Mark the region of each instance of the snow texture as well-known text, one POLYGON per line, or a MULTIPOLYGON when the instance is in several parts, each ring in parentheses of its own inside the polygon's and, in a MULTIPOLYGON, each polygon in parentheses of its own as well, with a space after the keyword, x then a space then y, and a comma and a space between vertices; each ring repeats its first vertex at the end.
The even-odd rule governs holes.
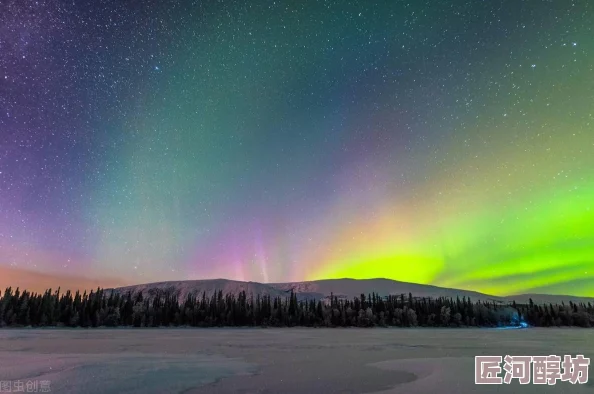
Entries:
POLYGON ((555 386, 519 385, 516 380, 509 385, 478 386, 474 384, 474 355, 516 355, 583 354, 587 357, 594 357, 594 344, 591 331, 586 329, 536 329, 514 330, 481 329, 228 329, 40 329, 0 330, 0 380, 49 380, 52 393, 174 393, 197 394, 309 394, 314 393, 335 394, 360 393, 401 394, 532 393, 593 393, 593 383, 582 385, 559 382, 555 386))
POLYGON ((199 298, 205 293, 208 297, 212 297, 217 290, 222 290, 224 294, 238 294, 242 291, 246 292, 247 296, 267 295, 284 298, 293 290, 299 300, 306 300, 310 299, 328 301, 331 294, 340 299, 351 299, 374 292, 382 296, 407 294, 412 293, 414 297, 446 297, 450 298, 465 297, 469 298, 473 301, 492 301, 506 303, 514 300, 519 303, 527 303, 531 297, 535 303, 550 303, 589 302, 594 303, 594 298, 590 298, 560 295, 526 294, 504 297, 499 297, 470 291, 396 281, 387 279, 369 279, 365 280, 345 279, 323 280, 306 282, 274 283, 243 282, 224 279, 215 279, 211 280, 199 280, 162 282, 122 287, 114 290, 122 294, 143 292, 143 296, 152 296, 159 291, 162 293, 166 291, 176 295, 182 303, 189 293, 199 298))

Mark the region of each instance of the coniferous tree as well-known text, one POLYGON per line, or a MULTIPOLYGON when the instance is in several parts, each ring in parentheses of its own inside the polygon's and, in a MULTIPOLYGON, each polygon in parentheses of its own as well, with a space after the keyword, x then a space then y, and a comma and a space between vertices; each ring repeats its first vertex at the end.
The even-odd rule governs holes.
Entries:
POLYGON ((0 296, 0 326, 26 326, 113 327, 120 326, 147 327, 170 326, 198 326, 202 327, 223 326, 357 326, 361 327, 384 326, 414 327, 418 325, 442 327, 516 325, 524 321, 533 326, 571 326, 594 327, 594 309, 591 303, 548 304, 538 305, 531 300, 526 304, 511 303, 507 305, 490 302, 472 302, 467 298, 414 298, 412 294, 382 297, 374 292, 351 300, 339 299, 333 294, 326 300, 299 300, 294 290, 285 298, 250 294, 249 300, 244 290, 237 294, 224 294, 220 289, 209 297, 204 291, 199 299, 196 294, 188 294, 183 300, 174 292, 155 292, 150 294, 106 292, 102 289, 83 294, 48 290, 42 294, 32 293, 25 290, 7 288, 0 296))

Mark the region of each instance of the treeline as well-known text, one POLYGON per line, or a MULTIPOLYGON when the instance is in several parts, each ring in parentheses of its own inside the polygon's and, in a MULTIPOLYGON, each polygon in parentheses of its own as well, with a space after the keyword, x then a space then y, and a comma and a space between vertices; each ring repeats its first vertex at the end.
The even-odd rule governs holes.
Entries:
POLYGON ((48 290, 42 294, 8 288, 0 297, 0 327, 47 326, 70 327, 116 327, 120 326, 139 327, 185 326, 200 327, 235 326, 260 326, 285 327, 295 326, 318 327, 371 327, 375 326, 426 327, 474 327, 518 326, 527 324, 531 326, 571 326, 594 327, 594 309, 591 304, 575 303, 556 305, 537 305, 530 300, 529 304, 515 304, 504 305, 493 302, 472 302, 467 298, 415 298, 412 294, 397 296, 380 297, 376 294, 362 295, 352 300, 344 300, 331 296, 329 302, 297 300, 297 296, 292 292, 284 298, 265 296, 247 296, 244 291, 236 296, 231 294, 224 295, 221 290, 210 298, 204 293, 198 297, 190 295, 181 303, 173 293, 157 293, 148 297, 138 294, 120 294, 100 289, 83 294, 48 290))

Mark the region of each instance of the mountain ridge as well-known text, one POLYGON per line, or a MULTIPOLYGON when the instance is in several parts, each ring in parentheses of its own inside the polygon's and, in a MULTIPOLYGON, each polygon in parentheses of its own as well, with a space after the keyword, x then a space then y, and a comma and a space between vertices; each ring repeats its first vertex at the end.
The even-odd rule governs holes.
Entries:
POLYGON ((321 300, 325 302, 329 301, 331 294, 339 299, 352 299, 363 294, 375 293, 381 296, 407 294, 411 293, 415 297, 437 298, 442 297, 448 298, 465 297, 469 298, 473 301, 485 301, 503 303, 508 303, 514 301, 518 303, 528 303, 530 298, 536 303, 542 304, 547 303, 589 302, 594 303, 594 297, 585 297, 568 295, 538 294, 527 293, 508 296, 496 296, 475 291, 398 281, 385 278, 362 279, 344 278, 296 282, 266 283, 219 278, 217 279, 189 280, 154 282, 114 288, 106 290, 122 294, 130 292, 135 295, 142 291, 143 297, 149 297, 165 292, 176 295, 179 300, 185 300, 189 294, 200 298, 204 292, 209 298, 219 290, 226 294, 232 294, 236 295, 243 291, 247 294, 276 297, 284 297, 292 291, 296 294, 298 300, 321 300))

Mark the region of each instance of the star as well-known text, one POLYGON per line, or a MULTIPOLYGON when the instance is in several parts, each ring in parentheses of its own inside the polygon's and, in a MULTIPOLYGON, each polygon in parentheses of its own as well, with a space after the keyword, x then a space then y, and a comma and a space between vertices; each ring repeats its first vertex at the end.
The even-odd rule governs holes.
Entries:
MULTIPOLYGON (((0 168, 0 244, 0 264, 36 265, 39 272, 62 275, 69 270, 86 277, 100 273, 132 284, 142 272, 145 281, 219 277, 289 281, 345 275, 353 277, 385 276, 391 279, 431 284, 448 284, 506 295, 534 288, 594 295, 594 285, 575 286, 581 275, 570 267, 575 256, 587 262, 594 261, 594 247, 579 240, 594 239, 590 223, 594 190, 588 181, 592 166, 591 99, 590 81, 594 54, 587 45, 594 11, 576 2, 536 2, 532 8, 499 8, 496 2, 468 2, 461 10, 442 2, 361 2, 314 2, 306 8, 287 2, 178 2, 170 8, 157 1, 138 8, 133 2, 38 1, 14 0, 0 12, 2 47, 0 56, 0 168), (546 266, 555 259, 558 271, 546 266)), ((586 262, 582 271, 594 272, 586 262)))

